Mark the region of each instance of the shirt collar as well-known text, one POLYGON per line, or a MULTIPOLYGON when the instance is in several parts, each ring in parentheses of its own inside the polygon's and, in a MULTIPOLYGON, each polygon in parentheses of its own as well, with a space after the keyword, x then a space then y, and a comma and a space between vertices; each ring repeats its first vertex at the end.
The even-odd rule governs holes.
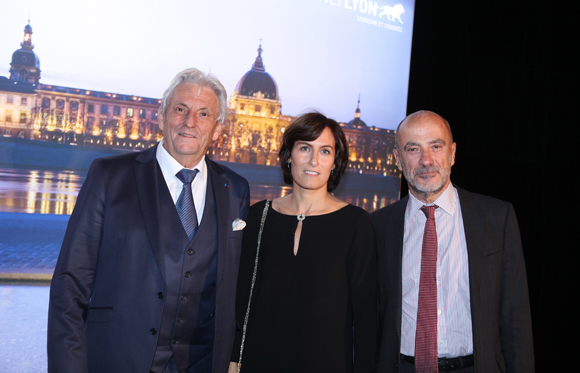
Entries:
MULTIPOLYGON (((177 173, 184 168, 177 160, 171 156, 163 146, 164 138, 162 138, 158 145, 157 150, 156 157, 161 169, 165 179, 168 180, 176 176, 177 173)), ((200 175, 202 180, 206 180, 207 170, 207 166, 205 160, 205 154, 201 159, 196 165, 191 168, 191 170, 198 169, 199 171, 198 176, 196 176, 196 180, 200 175)))
MULTIPOLYGON (((450 215, 454 215, 457 208, 457 193, 452 183, 449 183, 448 187, 445 190, 434 202, 427 205, 436 205, 443 211, 450 215)), ((406 215, 405 213, 407 219, 411 217, 420 212, 423 214, 420 208, 426 204, 416 198, 413 194, 409 192, 409 199, 407 204, 406 215)))

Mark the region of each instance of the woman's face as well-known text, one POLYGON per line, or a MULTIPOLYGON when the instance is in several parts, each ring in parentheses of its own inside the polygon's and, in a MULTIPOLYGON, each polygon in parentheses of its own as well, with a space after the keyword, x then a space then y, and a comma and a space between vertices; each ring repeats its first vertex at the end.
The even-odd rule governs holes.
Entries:
POLYGON ((312 141, 305 141, 299 140, 295 142, 291 154, 291 171, 293 179, 294 188, 298 187, 310 190, 317 190, 323 188, 325 190, 331 171, 334 167, 335 151, 335 140, 331 131, 327 126, 323 131, 319 137, 312 141))

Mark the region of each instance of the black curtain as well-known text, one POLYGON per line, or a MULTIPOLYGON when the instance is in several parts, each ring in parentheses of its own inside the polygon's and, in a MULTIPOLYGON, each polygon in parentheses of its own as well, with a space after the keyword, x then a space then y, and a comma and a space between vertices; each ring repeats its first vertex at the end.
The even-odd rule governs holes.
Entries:
POLYGON ((452 181, 465 189, 512 202, 518 216, 526 260, 531 300, 537 373, 570 369, 577 358, 571 348, 577 345, 575 331, 577 327, 575 302, 576 294, 576 254, 580 246, 573 238, 579 220, 575 209, 577 196, 573 192, 579 178, 572 162, 578 148, 577 124, 571 110, 577 102, 577 78, 575 53, 578 49, 576 11, 544 1, 446 1, 418 0, 416 4, 408 104, 408 113, 423 109, 435 111, 450 121, 457 146, 456 162, 452 172, 452 181))

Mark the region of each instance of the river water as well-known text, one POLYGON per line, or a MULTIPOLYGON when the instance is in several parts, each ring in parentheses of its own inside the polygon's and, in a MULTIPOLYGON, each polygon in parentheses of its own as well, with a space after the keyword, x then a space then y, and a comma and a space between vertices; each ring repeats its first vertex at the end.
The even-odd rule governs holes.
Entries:
MULTIPOLYGON (((85 179, 84 174, 77 172, 65 170, 37 170, 14 168, 0 168, 0 212, 16 212, 65 215, 71 215, 75 204, 77 195, 85 179)), ((363 192, 359 191, 342 190, 335 195, 347 202, 372 212, 396 201, 396 199, 386 193, 367 191, 363 192)), ((266 199, 271 199, 291 193, 292 189, 286 186, 251 184, 251 203, 266 199)))

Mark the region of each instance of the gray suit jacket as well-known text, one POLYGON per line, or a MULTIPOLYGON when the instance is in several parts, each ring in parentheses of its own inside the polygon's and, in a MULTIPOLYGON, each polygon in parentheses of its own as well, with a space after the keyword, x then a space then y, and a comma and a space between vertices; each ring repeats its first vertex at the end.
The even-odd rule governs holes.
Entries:
MULTIPOLYGON (((471 309, 475 365, 475 371, 481 373, 504 372, 534 373, 534 364, 531 319, 525 265, 517 220, 511 204, 457 188, 464 222, 468 254, 471 309)), ((378 253, 380 310, 378 363, 376 372, 398 372, 401 335, 402 289, 402 257, 405 213, 408 197, 371 214, 375 230, 378 253)))

